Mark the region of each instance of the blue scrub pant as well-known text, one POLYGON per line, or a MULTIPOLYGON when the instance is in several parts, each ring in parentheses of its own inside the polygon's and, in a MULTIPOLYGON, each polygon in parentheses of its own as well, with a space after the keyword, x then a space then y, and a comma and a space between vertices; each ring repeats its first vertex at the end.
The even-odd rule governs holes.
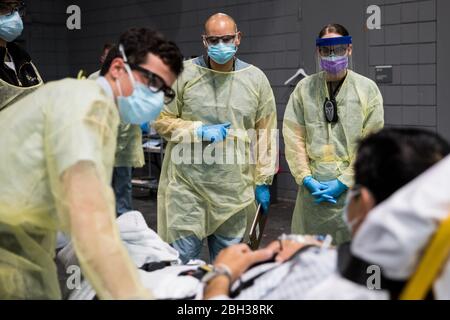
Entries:
MULTIPOLYGON (((175 241, 172 245, 180 254, 180 258, 183 264, 188 263, 192 259, 200 259, 201 250, 203 245, 203 240, 198 239, 196 236, 193 235, 188 237, 181 239, 175 241)), ((241 242, 242 238, 230 238, 214 234, 207 237, 208 246, 209 250, 210 262, 211 264, 215 259, 221 250, 227 247, 241 242)))
POLYGON ((116 200, 116 209, 117 217, 124 213, 133 210, 132 205, 132 167, 114 167, 113 174, 112 185, 114 192, 116 200))

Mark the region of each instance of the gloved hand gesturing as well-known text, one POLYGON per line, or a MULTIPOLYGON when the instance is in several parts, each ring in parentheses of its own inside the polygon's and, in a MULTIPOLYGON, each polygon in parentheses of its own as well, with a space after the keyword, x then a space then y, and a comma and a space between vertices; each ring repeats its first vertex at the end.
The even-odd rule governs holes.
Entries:
POLYGON ((264 213, 267 213, 269 208, 270 202, 270 194, 269 187, 266 185, 258 185, 255 190, 255 197, 258 204, 261 204, 262 210, 263 208, 264 213))
POLYGON ((216 142, 224 141, 228 133, 227 129, 228 131, 229 127, 230 129, 231 123, 227 122, 227 123, 218 124, 214 125, 203 125, 198 129, 197 134, 203 141, 208 141, 213 143, 216 142))
POLYGON ((328 185, 325 184, 318 181, 311 176, 306 176, 303 181, 303 184, 317 200, 314 202, 319 203, 320 203, 324 201, 329 202, 333 204, 336 204, 336 200, 331 196, 327 194, 321 194, 316 196, 317 193, 327 189, 328 185))
POLYGON ((321 200, 320 196, 321 197, 325 197, 326 196, 327 198, 332 197, 336 203, 337 198, 348 189, 348 187, 337 179, 335 179, 330 181, 322 182, 321 183, 327 186, 327 188, 313 193, 311 194, 315 197, 319 197, 319 199, 315 202, 320 203, 328 200, 321 200))

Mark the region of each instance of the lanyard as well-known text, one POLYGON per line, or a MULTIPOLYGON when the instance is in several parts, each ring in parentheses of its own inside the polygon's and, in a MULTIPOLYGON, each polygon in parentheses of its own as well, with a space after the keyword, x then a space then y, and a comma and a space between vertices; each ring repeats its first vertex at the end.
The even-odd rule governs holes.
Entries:
MULTIPOLYGON (((331 100, 335 100, 336 96, 338 92, 342 86, 346 78, 345 76, 338 84, 336 88, 333 91, 331 96, 330 97, 331 100)), ((331 84, 330 87, 331 89, 331 84)))
MULTIPOLYGON (((328 123, 329 124, 338 122, 338 118, 337 103, 335 98, 339 90, 344 82, 346 77, 344 77, 338 84, 337 86, 330 95, 330 99, 326 98, 323 106, 325 115, 325 118, 328 123)), ((330 131, 330 126, 328 126, 328 139, 330 139, 331 129, 330 131)), ((327 90, 329 85, 331 89, 331 84, 327 82, 327 90)))

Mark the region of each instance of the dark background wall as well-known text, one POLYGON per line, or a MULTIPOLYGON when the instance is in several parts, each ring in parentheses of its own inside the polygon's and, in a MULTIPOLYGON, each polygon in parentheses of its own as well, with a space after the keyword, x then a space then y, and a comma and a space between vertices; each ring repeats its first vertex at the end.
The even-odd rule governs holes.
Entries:
POLYGON ((394 79, 392 85, 385 85, 381 86, 385 101, 386 123, 392 126, 418 126, 427 128, 436 132, 437 127, 436 104, 437 69, 436 60, 436 23, 437 11, 436 1, 412 1, 400 3, 400 1, 385 1, 382 11, 384 27, 379 31, 369 32, 369 66, 392 64, 394 68, 394 79))
MULTIPOLYGON (((117 0, 102 1, 82 0, 28 0, 29 13, 26 24, 25 43, 47 81, 68 76, 75 76, 80 68, 92 72, 98 69, 98 60, 103 43, 116 40, 120 32, 131 26, 150 26, 158 29, 178 43, 186 57, 202 54, 203 50, 200 37, 204 22, 212 13, 223 12, 234 17, 244 37, 239 52, 240 58, 261 68, 267 75, 272 85, 276 97, 280 129, 286 104, 292 88, 283 84, 300 66, 310 73, 316 72, 314 53, 315 38, 323 25, 332 22, 342 23, 349 29, 354 38, 354 70, 374 79, 376 65, 393 65, 393 83, 380 85, 385 101, 385 118, 387 126, 420 127, 439 132, 450 140, 450 110, 447 102, 450 98, 449 81, 446 73, 450 68, 448 60, 449 44, 447 32, 450 28, 446 13, 450 12, 450 2, 445 0, 261 0, 117 0), (66 8, 72 4, 80 5, 82 12, 82 30, 68 31, 65 22, 67 17, 66 8), (366 30, 367 7, 374 3, 382 8, 382 30, 366 30)), ((289 172, 283 153, 284 145, 281 140, 281 170, 277 182, 278 198, 295 199, 296 185, 289 172)))
POLYGON ((59 79, 70 75, 70 70, 71 56, 69 46, 69 41, 71 34, 66 27, 66 23, 67 15, 65 14, 67 6, 64 1, 48 0, 34 0, 32 1, 26 1, 27 7, 27 14, 25 18, 23 38, 26 47, 46 80, 50 80, 59 79))

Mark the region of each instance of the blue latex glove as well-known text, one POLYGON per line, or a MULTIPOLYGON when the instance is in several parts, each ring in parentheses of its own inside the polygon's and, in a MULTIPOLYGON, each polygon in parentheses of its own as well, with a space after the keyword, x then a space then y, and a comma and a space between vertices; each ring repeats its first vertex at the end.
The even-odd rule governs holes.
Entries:
POLYGON ((150 131, 149 124, 147 123, 145 123, 140 126, 143 133, 148 134, 150 131))
POLYGON ((328 187, 324 190, 318 191, 313 193, 312 195, 319 198, 324 196, 331 197, 336 200, 343 193, 348 189, 348 187, 337 179, 335 179, 330 181, 324 182, 320 182, 328 187))
POLYGON ((261 204, 264 213, 267 213, 269 208, 270 202, 270 194, 269 187, 266 185, 257 185, 255 191, 255 197, 258 204, 261 204))
POLYGON ((327 187, 326 185, 321 183, 315 179, 311 176, 306 176, 303 181, 303 185, 312 193, 313 193, 326 189, 327 187))
POLYGON ((325 201, 328 202, 335 204, 337 202, 336 201, 333 197, 326 194, 324 194, 320 196, 315 196, 315 193, 319 192, 328 188, 328 186, 323 183, 321 183, 315 179, 311 176, 308 176, 304 178, 303 183, 304 185, 312 194, 314 196, 317 198, 316 203, 320 203, 325 201))
POLYGON ((227 129, 229 129, 231 125, 232 124, 228 122, 226 123, 214 125, 204 125, 199 128, 197 132, 197 134, 203 141, 218 142, 225 140, 225 139, 227 135, 227 129))
POLYGON ((334 198, 326 194, 322 194, 319 198, 318 196, 317 199, 315 201, 316 204, 319 204, 323 202, 330 202, 328 203, 336 204, 337 202, 338 201, 334 198))

